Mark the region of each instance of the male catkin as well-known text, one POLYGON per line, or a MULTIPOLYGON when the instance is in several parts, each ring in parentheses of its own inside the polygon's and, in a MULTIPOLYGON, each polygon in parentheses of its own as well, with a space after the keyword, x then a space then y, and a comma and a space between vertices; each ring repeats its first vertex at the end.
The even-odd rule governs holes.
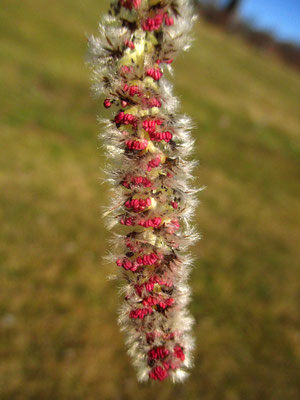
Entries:
POLYGON ((108 15, 104 17, 99 26, 100 36, 89 38, 90 64, 92 68, 95 92, 105 96, 104 106, 115 110, 112 120, 104 120, 103 141, 110 163, 108 178, 113 186, 111 205, 106 213, 110 226, 119 225, 119 232, 114 236, 115 252, 111 257, 121 271, 125 281, 124 290, 125 301, 120 312, 120 322, 127 335, 127 344, 140 380, 163 380, 169 376, 174 382, 183 380, 191 363, 193 343, 190 333, 193 320, 187 309, 190 293, 187 281, 190 269, 191 259, 186 250, 198 237, 190 223, 197 203, 196 190, 190 186, 195 162, 188 160, 193 147, 193 141, 190 135, 192 124, 188 117, 177 115, 179 103, 172 93, 172 86, 164 77, 167 70, 172 71, 171 64, 178 51, 188 49, 190 44, 188 35, 192 26, 192 10, 187 0, 115 0, 112 4, 108 15))

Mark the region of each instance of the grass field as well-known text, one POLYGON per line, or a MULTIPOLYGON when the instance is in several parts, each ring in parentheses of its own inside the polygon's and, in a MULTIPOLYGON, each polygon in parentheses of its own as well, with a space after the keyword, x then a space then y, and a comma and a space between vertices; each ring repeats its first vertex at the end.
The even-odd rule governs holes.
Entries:
POLYGON ((195 156, 200 162, 196 180, 208 189, 203 192, 196 222, 205 239, 192 250, 197 259, 192 275, 193 299, 190 309, 196 318, 195 333, 197 344, 194 369, 184 385, 137 383, 117 325, 118 283, 107 281, 106 276, 117 269, 111 265, 102 265, 101 258, 107 250, 106 238, 110 235, 105 231, 99 207, 108 201, 107 186, 100 186, 101 168, 105 161, 99 148, 96 115, 102 111, 101 103, 90 96, 89 72, 85 66, 86 33, 95 33, 100 14, 109 6, 105 0, 55 0, 44 2, 36 0, 3 0, 0 11, 0 188, 0 280, 0 400, 125 400, 129 399, 224 400, 296 400, 300 398, 300 330, 299 309, 300 299, 299 240, 299 189, 300 121, 299 114, 300 76, 278 61, 249 48, 240 41, 201 23, 196 24, 194 47, 190 53, 180 57, 175 64, 176 93, 182 98, 182 111, 191 115, 197 125, 195 156))

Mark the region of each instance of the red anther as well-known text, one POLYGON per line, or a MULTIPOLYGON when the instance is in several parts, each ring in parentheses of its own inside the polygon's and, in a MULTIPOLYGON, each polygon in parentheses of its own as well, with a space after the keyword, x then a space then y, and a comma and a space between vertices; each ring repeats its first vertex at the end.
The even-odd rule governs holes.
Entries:
POLYGON ((110 100, 109 99, 105 99, 104 102, 104 107, 106 108, 110 108, 112 104, 110 100))
POLYGON ((174 350, 174 355, 178 358, 182 360, 180 361, 184 361, 185 360, 185 356, 183 352, 183 349, 178 345, 176 346, 175 346, 173 350, 174 350))
POLYGON ((172 235, 172 234, 176 233, 174 232, 180 229, 180 225, 177 219, 176 220, 172 220, 171 222, 166 225, 166 232, 172 235))
POLYGON ((155 347, 148 351, 148 358, 150 359, 154 359, 154 360, 158 359, 162 359, 168 356, 169 352, 164 346, 157 346, 159 347, 155 347))
POLYGON ((138 268, 139 267, 138 263, 134 262, 133 263, 131 270, 133 272, 135 272, 138 268))
POLYGON ((131 217, 124 219, 125 218, 121 218, 120 223, 123 225, 127 226, 131 226, 135 225, 133 223, 133 219, 131 217))
POLYGON ((151 171, 153 168, 158 167, 161 161, 160 156, 158 156, 148 162, 147 169, 149 171, 151 171))
POLYGON ((146 177, 138 176, 134 176, 126 179, 122 182, 122 185, 128 188, 136 186, 141 185, 145 187, 150 187, 152 186, 152 182, 148 179, 146 177))
POLYGON ((128 260, 124 260, 122 265, 125 270, 128 270, 132 268, 132 262, 128 260))
POLYGON ((146 307, 148 308, 143 308, 132 310, 129 315, 130 318, 133 319, 143 319, 146 315, 151 314, 153 313, 153 309, 150 307, 146 307))
POLYGON ((129 47, 130 49, 134 49, 135 47, 134 43, 133 42, 129 40, 125 40, 125 46, 129 47))
POLYGON ((147 200, 141 199, 137 199, 127 200, 124 205, 128 208, 132 208, 134 212, 144 211, 145 208, 150 206, 151 204, 151 199, 149 198, 145 199, 147 200))
POLYGON ((150 187, 152 186, 152 182, 148 179, 144 177, 142 177, 142 179, 141 184, 145 187, 150 187))
POLYGON ((145 287, 148 292, 152 292, 154 288, 154 284, 153 282, 149 282, 145 284, 145 287))
POLYGON ((175 299, 171 297, 165 300, 165 305, 169 307, 170 306, 171 306, 175 303, 175 299))
POLYGON ((157 366, 149 372, 149 377, 154 380, 158 380, 163 381, 166 377, 167 379, 168 374, 167 370, 164 368, 160 366, 157 366))
POLYGON ((150 98, 148 101, 148 105, 150 108, 155 107, 160 108, 162 105, 160 101, 158 99, 154 98, 150 98))
POLYGON ((137 9, 139 8, 141 4, 141 0, 133 0, 133 6, 136 10, 137 9))
POLYGON ((121 72, 124 74, 126 74, 132 71, 132 68, 127 66, 122 66, 121 68, 121 72))
POLYGON ((146 335, 146 339, 148 344, 150 344, 155 340, 155 336, 156 336, 154 332, 147 332, 146 335))
POLYGON ((175 209, 179 208, 178 207, 178 203, 174 201, 172 202, 171 203, 172 207, 175 209))
POLYGON ((168 371, 170 368, 170 363, 167 361, 163 361, 162 363, 166 371, 168 371))
POLYGON ((164 15, 165 24, 168 26, 172 26, 174 24, 174 20, 173 17, 169 16, 166 12, 164 15))
POLYGON ((141 96, 141 91, 139 87, 137 86, 128 86, 127 84, 125 85, 124 86, 124 91, 129 91, 129 95, 133 97, 135 94, 139 94, 137 95, 141 96))
POLYGON ((145 265, 143 266, 149 265, 153 265, 157 262, 158 258, 156 254, 154 253, 149 254, 151 255, 146 255, 137 257, 136 262, 140 265, 145 265))
POLYGON ((155 217, 157 218, 147 220, 141 219, 138 224, 139 225, 145 227, 150 227, 150 226, 155 228, 155 229, 159 227, 160 226, 162 221, 160 217, 155 217))
POLYGON ((124 112, 121 111, 120 113, 116 115, 115 119, 115 123, 118 124, 120 124, 123 120, 124 116, 124 112))
POLYGON ((118 124, 123 123, 121 124, 127 125, 131 124, 134 125, 136 123, 137 119, 134 115, 130 114, 126 114, 123 112, 121 112, 117 115, 117 119, 116 123, 118 124))
POLYGON ((146 75, 152 77, 153 79, 157 81, 161 78, 163 74, 161 70, 158 67, 157 69, 153 68, 150 68, 146 70, 146 75))
POLYGON ((122 260, 120 259, 117 260, 116 263, 119 267, 123 267, 126 270, 132 270, 130 271, 135 272, 138 268, 140 266, 136 261, 132 262, 126 258, 122 260))
POLYGON ((121 0, 121 6, 130 10, 132 10, 132 8, 137 9, 139 8, 141 4, 141 0, 121 0))
POLYGON ((151 141, 159 142, 163 140, 168 143, 172 138, 174 136, 168 131, 164 132, 150 132, 149 134, 151 141))
POLYGON ((170 172, 168 170, 167 175, 168 178, 172 178, 174 175, 170 172))
POLYGON ((159 300, 152 296, 150 296, 144 299, 143 300, 143 305, 145 306, 149 305, 147 306, 153 306, 159 304, 159 300))
POLYGON ((132 150, 136 150, 138 151, 143 150, 147 147, 148 143, 149 142, 145 139, 141 141, 135 140, 127 140, 125 143, 128 149, 132 150))
POLYGON ((172 333, 169 333, 165 335, 164 336, 165 339, 167 340, 171 340, 175 337, 175 333, 174 332, 170 332, 172 333))
POLYGON ((132 124, 130 125, 135 125, 137 120, 137 119, 134 115, 128 114, 126 114, 122 111, 118 113, 115 118, 115 123, 118 125, 122 124, 127 125, 132 124))
POLYGON ((153 226, 156 228, 158 228, 161 224, 162 223, 162 219, 159 217, 157 217, 153 219, 153 226))
POLYGON ((171 140, 173 136, 171 132, 167 131, 162 133, 164 133, 164 139, 166 143, 167 141, 167 143, 171 140))
POLYGON ((136 285, 135 288, 137 294, 141 297, 142 295, 143 285, 136 285))
POLYGON ((157 125, 159 126, 163 124, 163 121, 159 119, 156 120, 152 119, 147 119, 149 120, 144 120, 142 126, 143 124, 143 128, 149 133, 154 133, 157 125))
POLYGON ((180 229, 180 225, 178 221, 179 220, 172 220, 171 222, 177 231, 178 230, 180 229))
POLYGON ((124 108, 129 104, 125 101, 123 99, 121 102, 121 106, 124 108))
POLYGON ((142 22, 142 29, 145 31, 152 31, 160 29, 162 21, 160 24, 153 18, 148 18, 142 22))

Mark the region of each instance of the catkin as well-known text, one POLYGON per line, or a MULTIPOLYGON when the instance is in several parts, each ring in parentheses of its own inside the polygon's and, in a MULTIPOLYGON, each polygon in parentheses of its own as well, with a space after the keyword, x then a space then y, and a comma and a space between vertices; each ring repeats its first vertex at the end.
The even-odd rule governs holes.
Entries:
POLYGON ((111 203, 105 213, 109 228, 117 226, 113 240, 114 248, 109 258, 118 266, 125 283, 123 287, 124 303, 121 307, 119 321, 127 337, 127 345, 140 381, 164 379, 170 377, 174 382, 184 380, 192 363, 193 338, 190 333, 193 321, 187 308, 190 296, 190 289, 187 283, 190 270, 191 258, 186 249, 197 240, 198 236, 190 222, 197 204, 196 189, 191 186, 195 164, 189 157, 193 149, 193 140, 190 134, 192 123, 188 117, 177 114, 179 102, 172 92, 172 86, 165 78, 166 71, 172 72, 172 63, 179 50, 187 50, 190 45, 189 33, 194 19, 189 2, 185 0, 116 0, 111 5, 109 14, 104 17, 99 26, 99 36, 89 38, 89 59, 94 81, 93 88, 95 93, 104 96, 104 107, 114 109, 112 120, 102 120, 103 126, 102 140, 109 162, 107 177, 112 185, 111 203))

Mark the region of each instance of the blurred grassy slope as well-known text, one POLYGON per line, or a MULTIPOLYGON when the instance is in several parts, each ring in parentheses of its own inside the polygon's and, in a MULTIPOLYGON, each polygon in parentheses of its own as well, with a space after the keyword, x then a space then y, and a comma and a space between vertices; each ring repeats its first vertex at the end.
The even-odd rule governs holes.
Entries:
POLYGON ((191 309, 197 320, 195 331, 197 346, 194 368, 186 384, 174 386, 168 383, 158 386, 137 384, 116 323, 117 285, 104 279, 114 266, 101 265, 100 259, 107 249, 105 232, 98 207, 107 201, 106 188, 98 184, 104 162, 97 138, 96 114, 102 110, 100 102, 92 99, 89 92, 89 74, 83 63, 86 46, 84 34, 95 32, 99 16, 107 7, 107 2, 92 0, 54 0, 50 2, 3 0, 0 12, 0 182, 1 186, 0 207, 1 228, 0 233, 1 292, 0 297, 0 399, 153 399, 153 392, 158 399, 220 400, 251 399, 297 400, 300 396, 299 271, 297 232, 299 181, 299 112, 300 78, 296 73, 273 59, 267 58, 238 41, 202 24, 195 29, 196 40, 191 52, 180 57, 175 64, 176 93, 182 98, 183 110, 192 116, 198 127, 194 134, 197 140, 196 155, 201 164, 198 173, 199 185, 207 185, 196 219, 205 239, 193 250, 197 258, 191 281, 194 293, 191 309))

